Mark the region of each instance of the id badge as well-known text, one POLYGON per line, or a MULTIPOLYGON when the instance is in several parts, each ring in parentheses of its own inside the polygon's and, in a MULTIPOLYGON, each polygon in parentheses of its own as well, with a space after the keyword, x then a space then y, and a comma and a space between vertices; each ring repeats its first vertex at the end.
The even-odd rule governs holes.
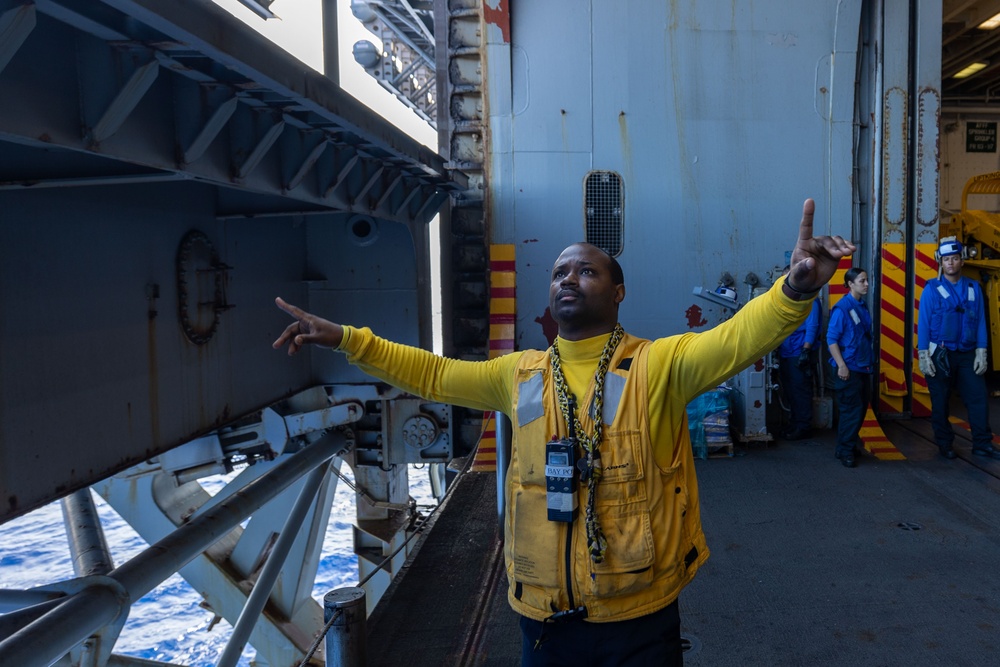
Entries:
POLYGON ((576 466, 577 444, 575 439, 565 438, 547 442, 545 452, 546 458, 545 473, 546 485, 547 517, 549 521, 572 522, 577 508, 577 493, 576 466))

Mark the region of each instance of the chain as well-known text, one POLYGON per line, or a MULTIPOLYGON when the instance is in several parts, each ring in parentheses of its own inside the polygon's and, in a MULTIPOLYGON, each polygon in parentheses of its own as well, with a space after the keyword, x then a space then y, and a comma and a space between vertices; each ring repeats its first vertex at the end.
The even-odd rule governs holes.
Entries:
POLYGON ((625 334, 620 324, 616 324, 603 350, 595 375, 594 414, 594 431, 589 437, 585 434, 577 414, 571 414, 569 395, 558 349, 558 340, 553 343, 550 349, 550 356, 559 407, 569 430, 576 433, 584 449, 586 460, 586 479, 588 486, 585 521, 588 549, 593 563, 602 563, 607 549, 607 543, 598 521, 595 509, 596 491, 598 483, 602 475, 599 447, 603 436, 603 391, 605 379, 613 353, 625 334))

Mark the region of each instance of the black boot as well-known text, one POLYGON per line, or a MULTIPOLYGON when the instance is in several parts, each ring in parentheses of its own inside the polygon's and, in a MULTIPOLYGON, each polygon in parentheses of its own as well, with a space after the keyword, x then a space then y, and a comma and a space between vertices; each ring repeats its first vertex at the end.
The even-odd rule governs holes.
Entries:
POLYGON ((1000 452, 989 444, 985 447, 980 448, 974 447, 972 451, 973 455, 988 457, 996 460, 1000 460, 1000 452))

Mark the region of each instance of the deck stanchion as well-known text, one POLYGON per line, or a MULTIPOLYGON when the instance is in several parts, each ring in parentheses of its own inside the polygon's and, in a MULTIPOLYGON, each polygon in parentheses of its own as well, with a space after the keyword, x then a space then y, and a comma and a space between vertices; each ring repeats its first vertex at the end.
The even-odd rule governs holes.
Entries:
POLYGON ((328 624, 335 614, 340 615, 333 622, 326 636, 325 645, 325 659, 327 667, 367 667, 366 599, 364 589, 359 587, 345 587, 331 591, 324 596, 324 622, 328 624))

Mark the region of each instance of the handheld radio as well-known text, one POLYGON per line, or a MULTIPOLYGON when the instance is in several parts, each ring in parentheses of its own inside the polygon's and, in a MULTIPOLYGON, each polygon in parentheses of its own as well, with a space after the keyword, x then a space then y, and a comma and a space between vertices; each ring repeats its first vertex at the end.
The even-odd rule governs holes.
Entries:
POLYGON ((545 475, 547 494, 547 516, 549 521, 572 522, 577 508, 577 481, 575 475, 577 461, 578 441, 575 431, 575 396, 569 395, 569 413, 571 417, 569 425, 569 436, 561 439, 555 437, 545 445, 545 475))

